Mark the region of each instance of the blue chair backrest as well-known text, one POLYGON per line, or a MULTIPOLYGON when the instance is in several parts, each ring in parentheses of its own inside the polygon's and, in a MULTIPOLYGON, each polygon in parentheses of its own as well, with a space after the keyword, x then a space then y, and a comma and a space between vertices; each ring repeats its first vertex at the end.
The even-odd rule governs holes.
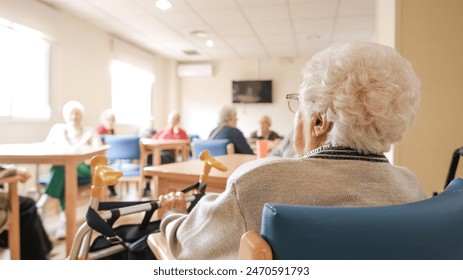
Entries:
POLYGON ((188 134, 189 139, 193 141, 195 139, 200 139, 200 138, 199 134, 188 134))
POLYGON ((223 155, 227 155, 227 145, 231 142, 227 139, 219 139, 207 140, 193 139, 193 144, 192 146, 194 150, 193 154, 195 155, 195 159, 197 159, 202 151, 208 149, 212 157, 223 155))
POLYGON ((430 259, 434 260, 447 259, 463 259, 463 179, 454 179, 442 193, 436 196, 422 201, 392 206, 372 207, 331 207, 266 204, 263 211, 261 234, 271 246, 274 259, 312 259, 327 260, 332 259, 345 260, 349 259, 360 260, 375 260, 430 259))
POLYGON ((106 153, 106 157, 109 161, 124 160, 133 160, 140 159, 140 144, 139 146, 140 137, 131 135, 105 135, 104 139, 106 144, 111 146, 106 153))
MULTIPOLYGON (((78 186, 81 186, 91 184, 92 180, 92 176, 87 176, 85 177, 78 177, 78 186)), ((38 180, 38 184, 45 186, 49 183, 51 179, 51 175, 50 174, 46 174, 48 175, 39 178, 38 180)))

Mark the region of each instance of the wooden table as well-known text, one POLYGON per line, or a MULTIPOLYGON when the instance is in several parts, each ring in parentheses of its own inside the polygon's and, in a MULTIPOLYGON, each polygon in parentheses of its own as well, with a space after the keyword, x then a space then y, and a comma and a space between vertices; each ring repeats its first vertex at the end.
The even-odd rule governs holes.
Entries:
POLYGON ((77 165, 82 162, 96 155, 104 155, 109 146, 89 147, 91 146, 75 148, 54 146, 41 143, 36 143, 32 144, 4 144, 0 145, 0 163, 28 164, 45 164, 62 165, 65 169, 65 194, 66 216, 66 254, 69 254, 77 227, 76 224, 77 190, 78 185, 77 178, 77 165))
MULTIPOLYGON (((175 150, 175 160, 177 160, 180 154, 182 158, 182 161, 186 161, 189 159, 190 151, 190 140, 188 139, 177 140, 173 139, 150 139, 142 138, 140 141, 140 176, 139 181, 144 182, 146 176, 150 176, 144 172, 144 169, 147 165, 147 160, 149 155, 152 155, 152 166, 157 166, 161 165, 161 152, 164 150, 175 150)), ((150 185, 153 186, 153 184, 150 185)))
POLYGON ((20 180, 19 176, 12 176, 4 178, 0 178, 0 185, 6 184, 8 187, 8 196, 10 208, 10 213, 8 219, 9 223, 8 227, 9 233, 9 240, 10 258, 13 260, 20 260, 20 217, 19 198, 17 188, 17 184, 20 180))
MULTIPOLYGON (((157 197, 161 194, 166 194, 172 191, 177 191, 182 189, 197 182, 200 176, 203 172, 204 162, 199 160, 192 160, 190 161, 167 164, 156 166, 145 167, 144 170, 145 174, 149 176, 153 176, 156 187, 154 197, 157 197)), ((207 192, 221 192, 225 189, 228 177, 241 165, 252 160, 256 159, 256 155, 236 154, 232 154, 228 155, 218 156, 214 158, 223 164, 229 169, 225 172, 214 169, 211 170, 207 183, 207 192)))
POLYGON ((184 161, 188 160, 190 152, 190 139, 182 140, 177 140, 145 139, 141 139, 140 142, 141 162, 146 163, 147 158, 149 154, 153 154, 153 161, 152 165, 154 166, 161 165, 161 150, 175 150, 175 159, 177 159, 179 154, 182 156, 182 160, 184 161))

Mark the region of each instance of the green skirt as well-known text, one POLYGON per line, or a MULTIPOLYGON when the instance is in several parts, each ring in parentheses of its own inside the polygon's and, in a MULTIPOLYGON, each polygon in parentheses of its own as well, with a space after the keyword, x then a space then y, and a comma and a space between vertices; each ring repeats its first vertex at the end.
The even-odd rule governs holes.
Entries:
MULTIPOLYGON (((60 199, 60 205, 62 210, 66 209, 65 208, 64 189, 65 191, 65 177, 64 166, 53 165, 50 171, 50 180, 45 188, 45 194, 46 194, 54 198, 60 199)), ((91 171, 89 166, 83 163, 79 163, 77 166, 77 172, 78 178, 82 178, 86 177, 91 176, 91 171)))

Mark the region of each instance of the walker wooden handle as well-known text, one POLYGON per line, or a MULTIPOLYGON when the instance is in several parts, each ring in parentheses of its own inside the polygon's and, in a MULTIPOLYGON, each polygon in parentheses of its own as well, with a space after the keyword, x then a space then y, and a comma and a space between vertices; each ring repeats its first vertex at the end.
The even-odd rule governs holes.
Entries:
POLYGON ((101 193, 104 186, 115 185, 119 178, 124 174, 120 171, 114 170, 107 166, 107 159, 103 156, 94 156, 91 160, 90 164, 92 172, 92 185, 91 196, 95 198, 101 197, 101 193))
POLYGON ((228 170, 228 168, 220 162, 218 161, 214 158, 210 156, 210 152, 207 150, 205 150, 200 153, 199 158, 200 160, 205 162, 204 165, 203 173, 200 177, 199 181, 202 182, 206 182, 208 178, 208 175, 211 169, 211 168, 215 168, 219 170, 224 172, 228 170))
POLYGON ((228 170, 228 168, 220 162, 218 161, 214 158, 210 156, 210 152, 207 150, 205 150, 201 152, 199 157, 201 161, 206 161, 204 162, 212 167, 224 172, 228 170))

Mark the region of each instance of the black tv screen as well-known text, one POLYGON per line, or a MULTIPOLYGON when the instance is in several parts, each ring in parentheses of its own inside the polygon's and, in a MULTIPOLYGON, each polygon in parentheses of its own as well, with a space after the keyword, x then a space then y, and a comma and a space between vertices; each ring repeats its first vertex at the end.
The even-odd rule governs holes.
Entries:
POLYGON ((253 80, 251 81, 232 81, 233 103, 272 103, 272 80, 253 80))

